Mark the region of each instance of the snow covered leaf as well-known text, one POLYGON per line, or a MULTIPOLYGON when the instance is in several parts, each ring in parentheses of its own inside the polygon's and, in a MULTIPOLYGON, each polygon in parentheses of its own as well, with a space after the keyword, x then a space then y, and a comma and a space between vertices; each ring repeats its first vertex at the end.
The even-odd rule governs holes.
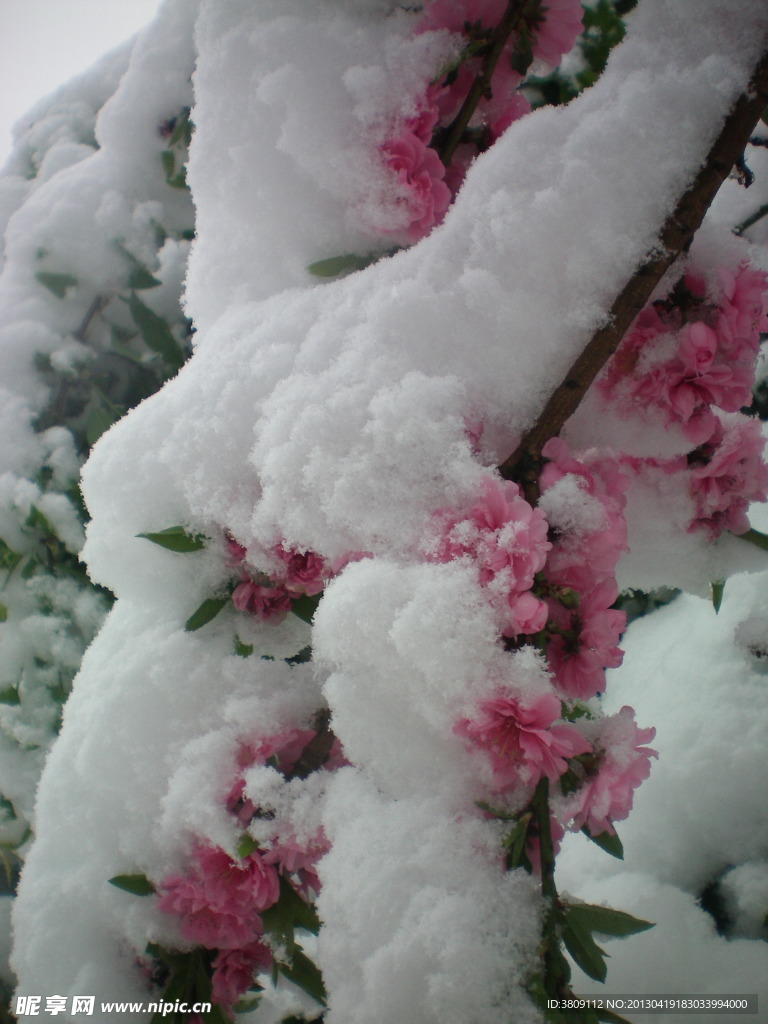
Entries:
POLYGON ((108 880, 109 883, 119 889, 137 896, 144 896, 153 894, 156 891, 154 886, 143 874, 126 874, 114 876, 108 880))
POLYGON ((184 363, 184 354, 165 320, 152 310, 133 292, 128 302, 130 311, 145 343, 154 351, 158 352, 171 367, 177 369, 184 363))
POLYGON ((221 610, 228 604, 230 600, 229 596, 220 598, 207 598, 187 620, 185 624, 185 629, 189 632, 195 631, 205 625, 218 615, 221 610))
POLYGON ((69 274, 42 271, 38 271, 35 275, 36 280, 59 298, 64 298, 68 289, 74 287, 78 284, 77 278, 69 274))
POLYGON ((283 975, 322 1005, 326 1005, 327 996, 321 973, 315 964, 297 947, 294 951, 292 959, 290 964, 281 964, 279 970, 283 975))
POLYGON ((607 966, 604 959, 605 953, 595 942, 592 936, 590 928, 576 915, 572 917, 572 906, 568 911, 565 923, 562 930, 562 939, 569 954, 585 974, 594 980, 604 983, 607 973, 607 966))
POLYGON ((569 906, 567 917, 569 923, 573 926, 574 922, 592 932, 614 937, 624 937, 642 932, 654 927, 654 923, 635 918, 625 912, 602 906, 578 903, 569 906))
POLYGON ((190 534, 181 526, 173 526, 157 532, 143 533, 136 535, 171 551, 179 553, 184 553, 198 551, 205 547, 206 539, 203 534, 190 534))
POLYGON ((617 833, 612 834, 605 832, 593 835, 585 825, 581 831, 593 842, 606 852, 618 859, 623 860, 624 855, 622 843, 617 833))
POLYGON ((307 267, 308 272, 318 277, 336 277, 342 274, 364 269, 388 253, 375 253, 364 256, 353 254, 346 254, 317 261, 307 267))

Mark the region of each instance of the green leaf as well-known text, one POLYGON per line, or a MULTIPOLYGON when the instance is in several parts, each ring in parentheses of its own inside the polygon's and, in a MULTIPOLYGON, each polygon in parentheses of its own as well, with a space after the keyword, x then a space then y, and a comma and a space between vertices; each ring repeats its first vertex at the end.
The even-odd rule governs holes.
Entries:
POLYGON ((17 820, 17 815, 13 803, 8 799, 0 795, 0 813, 6 821, 10 821, 17 820))
POLYGON ((177 369, 184 363, 184 354, 165 320, 143 303, 133 291, 128 302, 132 318, 136 324, 146 345, 154 351, 158 352, 169 365, 177 369))
POLYGON ((252 836, 247 833, 243 833, 239 839, 236 848, 236 853, 239 859, 244 859, 254 852, 258 847, 258 843, 252 836))
POLYGON ((506 852, 506 869, 511 871, 523 863, 528 830, 533 816, 529 813, 523 815, 511 831, 503 838, 503 846, 506 852))
POLYGON ((768 552, 768 535, 754 529, 750 529, 743 533, 734 535, 741 539, 747 541, 760 548, 768 552))
POLYGON ((317 261, 307 267, 308 272, 315 276, 330 278, 364 269, 376 262, 384 256, 389 255, 391 251, 380 253, 372 253, 362 256, 355 254, 346 254, 317 261))
POLYGON ((175 173, 175 155, 171 150, 167 149, 161 152, 160 155, 161 162, 167 181, 175 173))
POLYGON ((38 271, 35 275, 36 280, 49 290, 58 298, 64 298, 68 289, 78 285, 78 279, 72 275, 64 273, 58 273, 43 271, 38 271))
POLYGON ((12 549, 0 538, 0 568, 10 572, 14 569, 23 556, 12 549))
POLYGON ((22 702, 17 688, 13 686, 10 686, 0 690, 0 704, 13 705, 18 705, 22 702))
POLYGON ((235 655, 243 658, 248 657, 254 652, 254 645, 242 642, 236 634, 234 644, 234 651, 235 655))
POLYGON ((0 602, 0 622, 4 622, 7 621, 8 615, 8 610, 6 605, 0 602))
POLYGON ((712 602, 716 614, 719 612, 724 594, 725 584, 725 580, 713 581, 710 585, 712 602))
POLYGON ((115 242, 117 247, 130 263, 130 269, 128 281, 128 287, 135 290, 141 290, 153 288, 159 286, 162 282, 153 276, 146 266, 125 247, 119 242, 115 242))
POLYGON ((124 411, 113 403, 95 387, 94 387, 90 410, 86 423, 85 429, 87 444, 92 447, 103 433, 111 427, 122 415, 124 411))
POLYGON ((188 619, 185 624, 185 630, 190 632, 195 631, 213 620, 230 601, 230 596, 216 598, 209 598, 204 601, 188 619))
POLYGON ((567 950, 575 962, 588 977, 600 982, 604 982, 607 974, 607 967, 603 958, 606 954, 594 941, 590 932, 576 917, 572 921, 570 911, 562 930, 562 939, 567 950))
POLYGON ((585 929, 607 936, 616 937, 624 937, 642 932, 654 927, 654 923, 635 918, 628 913, 603 906, 586 904, 573 904, 568 907, 567 920, 572 926, 575 921, 585 929))
POLYGON ((150 540, 151 542, 176 553, 187 553, 201 550, 205 547, 207 539, 203 534, 190 534, 181 526, 173 526, 158 532, 141 533, 136 536, 150 540))
POLYGON ((291 950, 295 947, 294 932, 296 928, 302 928, 314 934, 318 933, 320 925, 319 919, 314 908, 301 897, 285 878, 281 876, 279 880, 280 888, 280 895, 277 902, 262 912, 262 919, 265 930, 291 950))
POLYGON ((307 623, 312 623, 314 615, 323 593, 311 596, 305 594, 293 600, 291 609, 294 614, 307 623))
POLYGON ((584 826, 581 831, 593 842, 610 855, 618 859, 623 860, 624 856, 623 846, 618 834, 605 832, 595 835, 590 832, 587 826, 584 826))
POLYGON ((126 874, 114 876, 107 881, 117 888, 136 896, 145 896, 153 894, 156 890, 153 884, 143 874, 126 874))
POLYGON ((37 507, 33 505, 25 521, 25 526, 41 532, 47 537, 52 538, 56 538, 55 530, 48 519, 37 507))
POLYGON ((326 1005, 327 996, 320 969, 303 952, 299 947, 295 948, 291 962, 279 964, 279 970, 283 975, 322 1005, 326 1005))
POLYGON ((172 133, 169 139, 169 146, 183 145, 188 146, 191 140, 192 130, 192 125, 190 119, 190 108, 184 107, 176 120, 175 125, 172 133))

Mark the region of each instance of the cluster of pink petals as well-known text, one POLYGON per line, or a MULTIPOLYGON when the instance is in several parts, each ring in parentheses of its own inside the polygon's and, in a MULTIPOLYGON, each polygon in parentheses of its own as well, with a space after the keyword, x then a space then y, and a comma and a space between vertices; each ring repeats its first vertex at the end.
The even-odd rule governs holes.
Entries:
POLYGON ((708 298, 705 283, 692 271, 684 277, 690 308, 683 311, 668 301, 649 306, 639 314, 600 381, 601 392, 616 402, 623 414, 646 416, 649 410, 662 410, 668 424, 680 424, 687 439, 697 445, 709 440, 717 425, 714 408, 733 413, 750 403, 760 332, 768 330, 768 297, 765 274, 742 263, 733 271, 719 271, 719 295, 708 298), (672 356, 667 356, 671 343, 675 348, 672 356))
POLYGON ((276 624, 284 620, 292 606, 292 599, 290 594, 283 586, 258 584, 250 579, 244 579, 236 586, 232 594, 232 600, 235 607, 240 611, 248 613, 264 621, 269 621, 276 624))
POLYGON ((650 758, 659 756, 656 751, 643 745, 653 740, 656 731, 652 728, 638 729, 635 720, 635 711, 626 705, 617 713, 599 724, 599 734, 594 743, 597 754, 596 767, 589 773, 581 786, 567 801, 567 814, 572 820, 570 827, 575 831, 585 826, 593 836, 607 832, 614 835, 613 822, 625 819, 632 808, 634 791, 650 774, 650 758))
POLYGON ((264 855, 266 861, 276 866, 281 875, 289 875, 297 880, 299 889, 307 896, 319 893, 321 886, 316 867, 318 861, 331 847, 321 827, 316 834, 309 839, 299 841, 295 835, 289 834, 281 836, 278 841, 272 843, 264 855))
POLYGON ((182 937, 189 942, 210 949, 235 949, 248 945, 262 934, 260 912, 275 903, 280 895, 277 871, 256 851, 240 861, 233 860, 224 850, 201 843, 195 847, 187 874, 168 876, 159 887, 158 909, 179 918, 179 926, 182 937))
POLYGON ((561 716, 561 705, 559 699, 551 693, 528 699, 502 694, 480 702, 475 718, 459 720, 454 727, 455 732, 486 752, 489 757, 497 790, 504 791, 520 784, 534 785, 544 776, 555 782, 567 769, 566 760, 591 750, 590 745, 576 728, 567 724, 554 724, 561 716))
POLYGON ((623 661, 623 651, 618 647, 619 638, 626 625, 626 613, 611 608, 619 594, 614 580, 607 579, 598 583, 587 592, 579 595, 577 608, 567 608, 555 600, 549 600, 551 624, 562 632, 554 632, 549 637, 546 652, 548 662, 558 688, 565 696, 578 699, 589 699, 605 689, 605 669, 618 667, 623 661))
POLYGON ((553 437, 544 447, 542 453, 548 461, 541 474, 540 485, 543 494, 566 476, 571 476, 585 495, 589 496, 601 511, 600 522, 592 528, 561 533, 555 538, 544 572, 551 587, 551 595, 547 598, 549 625, 546 655, 560 693, 571 698, 588 699, 605 688, 604 670, 621 665, 623 654, 617 643, 626 624, 625 614, 612 608, 619 594, 614 575, 617 560, 626 547, 626 526, 623 514, 627 478, 616 459, 605 456, 591 455, 581 460, 573 458, 562 440, 553 437))
POLYGON ((547 613, 546 604, 530 592, 535 574, 543 568, 551 545, 547 538, 548 525, 544 514, 524 500, 517 484, 488 476, 482 480, 478 502, 463 515, 438 513, 438 528, 440 535, 434 555, 436 561, 445 562, 464 557, 471 558, 477 565, 480 583, 487 588, 503 619, 502 631, 505 635, 530 634, 540 631, 546 622, 547 613))
POLYGON ((704 529, 713 541, 725 530, 738 534, 746 532, 750 527, 746 512, 750 503, 768 499, 768 467, 763 460, 765 444, 760 421, 741 417, 718 425, 712 440, 689 458, 689 489, 697 510, 689 530, 704 529))
POLYGON ((406 127, 380 146, 382 162, 391 171, 396 184, 397 220, 402 221, 393 231, 404 236, 406 241, 413 243, 426 236, 432 228, 442 220, 451 199, 451 192, 445 181, 445 168, 435 150, 419 138, 416 133, 406 127))
POLYGON ((220 949, 213 961, 213 968, 211 994, 212 1000, 221 1007, 230 1010, 241 996, 252 986, 255 975, 269 971, 272 965, 272 954, 269 948, 261 942, 257 940, 244 946, 231 949, 220 949))
POLYGON ((232 594, 233 603, 238 610, 275 624, 283 620, 291 609, 294 599, 305 595, 314 596, 322 591, 326 582, 338 567, 329 567, 321 556, 311 551, 287 547, 282 543, 276 544, 269 553, 268 559, 279 567, 270 573, 255 571, 247 564, 247 549, 228 534, 226 538, 227 566, 238 570, 240 581, 235 587, 232 594))

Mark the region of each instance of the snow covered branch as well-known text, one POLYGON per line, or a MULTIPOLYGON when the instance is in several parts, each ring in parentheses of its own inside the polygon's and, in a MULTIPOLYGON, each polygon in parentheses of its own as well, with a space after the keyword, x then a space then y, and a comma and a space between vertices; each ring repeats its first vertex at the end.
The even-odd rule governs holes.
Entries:
POLYGON ((567 420, 576 410, 589 388, 613 353, 632 322, 650 297, 663 276, 690 244, 717 192, 741 156, 768 100, 768 52, 761 58, 747 87, 737 100, 693 182, 683 194, 661 229, 658 244, 650 251, 616 298, 609 312, 606 324, 598 329, 549 399, 539 418, 514 451, 498 468, 504 479, 519 481, 523 486, 530 501, 538 498, 538 479, 542 464, 541 450, 548 439, 558 434, 567 420))

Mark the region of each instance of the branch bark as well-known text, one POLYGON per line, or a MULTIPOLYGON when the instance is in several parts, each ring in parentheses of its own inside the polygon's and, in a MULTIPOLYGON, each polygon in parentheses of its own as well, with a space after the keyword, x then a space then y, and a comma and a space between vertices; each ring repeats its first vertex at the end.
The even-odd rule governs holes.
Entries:
POLYGON ((447 128, 437 150, 441 160, 446 166, 449 164, 479 102, 486 95, 490 95, 492 76, 505 45, 513 32, 518 30, 526 9, 527 0, 510 0, 501 19, 492 32, 481 67, 457 115, 447 128))
POLYGON ((768 100, 768 52, 763 54, 746 89, 738 98, 693 182, 684 193, 662 227, 657 245, 650 251, 616 298, 609 312, 606 325, 597 331, 551 396, 538 419, 514 451, 498 468, 503 478, 519 482, 530 502, 538 500, 538 479, 542 464, 541 449, 548 439, 558 434, 567 420, 576 410, 589 388, 668 269, 689 246, 719 188, 743 152, 768 100))

